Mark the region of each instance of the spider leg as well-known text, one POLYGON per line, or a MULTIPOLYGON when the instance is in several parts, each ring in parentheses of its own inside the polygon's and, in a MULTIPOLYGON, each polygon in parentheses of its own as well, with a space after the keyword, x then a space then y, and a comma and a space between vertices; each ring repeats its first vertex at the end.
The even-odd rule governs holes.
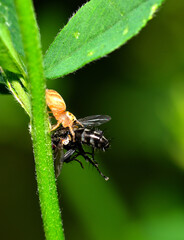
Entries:
POLYGON ((59 125, 62 123, 59 121, 58 120, 57 124, 51 126, 50 132, 54 130, 59 127, 59 125))

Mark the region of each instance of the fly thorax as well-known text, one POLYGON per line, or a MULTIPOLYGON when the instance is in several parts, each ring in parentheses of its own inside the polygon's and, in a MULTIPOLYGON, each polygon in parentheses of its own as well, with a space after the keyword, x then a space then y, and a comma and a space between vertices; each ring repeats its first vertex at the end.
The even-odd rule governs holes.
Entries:
POLYGON ((81 135, 81 140, 82 142, 87 144, 90 145, 91 134, 91 130, 85 129, 84 129, 81 135))

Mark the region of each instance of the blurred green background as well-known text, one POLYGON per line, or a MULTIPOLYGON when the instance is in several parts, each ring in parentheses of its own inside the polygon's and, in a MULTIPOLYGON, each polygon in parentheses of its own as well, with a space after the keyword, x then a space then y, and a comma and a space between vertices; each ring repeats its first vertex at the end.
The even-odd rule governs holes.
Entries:
MULTIPOLYGON (((81 239, 92 240, 184 240, 184 27, 184 0, 167 0, 158 12, 153 20, 135 37, 122 47, 101 60, 92 63, 62 79, 48 81, 48 88, 52 88, 61 93, 67 104, 67 109, 79 118, 95 114, 109 114, 113 120, 101 127, 105 132, 105 136, 111 139, 111 147, 106 153, 96 152, 96 158, 103 173, 111 178, 107 183, 93 167, 83 161, 85 169, 81 169, 78 163, 65 164, 58 182, 58 189, 66 240, 77 240, 81 239)), ((1 154, 0 185, 1 192, 0 203, 0 239, 44 239, 40 214, 31 141, 28 129, 29 119, 19 105, 11 95, 0 95, 0 108, 1 112, 0 123, 0 150, 1 154)), ((69 18, 85 2, 81 1, 34 1, 42 39, 44 53, 57 33, 67 22, 69 18)))

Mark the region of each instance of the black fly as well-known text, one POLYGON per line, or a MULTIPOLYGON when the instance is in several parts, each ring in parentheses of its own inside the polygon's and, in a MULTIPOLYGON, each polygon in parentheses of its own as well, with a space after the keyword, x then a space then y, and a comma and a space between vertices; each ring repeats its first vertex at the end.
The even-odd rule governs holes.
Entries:
POLYGON ((54 152, 55 170, 56 177, 58 177, 60 173, 62 166, 64 162, 69 163, 67 162, 75 161, 79 162, 83 169, 83 165, 81 161, 76 158, 79 156, 81 156, 87 161, 93 165, 105 180, 108 180, 109 178, 103 175, 103 173, 99 170, 98 165, 94 158, 94 150, 99 149, 105 151, 109 146, 109 141, 105 137, 101 130, 95 130, 94 127, 99 126, 111 120, 111 117, 106 115, 94 115, 90 116, 77 120, 84 126, 82 127, 76 123, 72 126, 75 134, 75 142, 68 128, 59 127, 52 135, 52 147, 54 152), (86 152, 83 148, 83 144, 92 147, 92 152, 86 152), (63 152, 64 148, 66 151, 65 153, 63 152))

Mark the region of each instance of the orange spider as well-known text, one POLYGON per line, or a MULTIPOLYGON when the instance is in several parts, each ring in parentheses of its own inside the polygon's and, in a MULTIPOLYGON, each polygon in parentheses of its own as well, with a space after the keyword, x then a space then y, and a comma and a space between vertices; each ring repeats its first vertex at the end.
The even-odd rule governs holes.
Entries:
POLYGON ((52 131, 59 127, 59 126, 61 123, 64 128, 68 127, 74 139, 75 139, 75 134, 72 126, 74 122, 77 123, 82 126, 82 125, 76 118, 73 114, 68 111, 66 111, 66 105, 63 99, 59 93, 54 90, 48 89, 46 89, 46 103, 47 105, 50 109, 53 115, 57 121, 57 124, 52 126, 51 131, 52 131))

